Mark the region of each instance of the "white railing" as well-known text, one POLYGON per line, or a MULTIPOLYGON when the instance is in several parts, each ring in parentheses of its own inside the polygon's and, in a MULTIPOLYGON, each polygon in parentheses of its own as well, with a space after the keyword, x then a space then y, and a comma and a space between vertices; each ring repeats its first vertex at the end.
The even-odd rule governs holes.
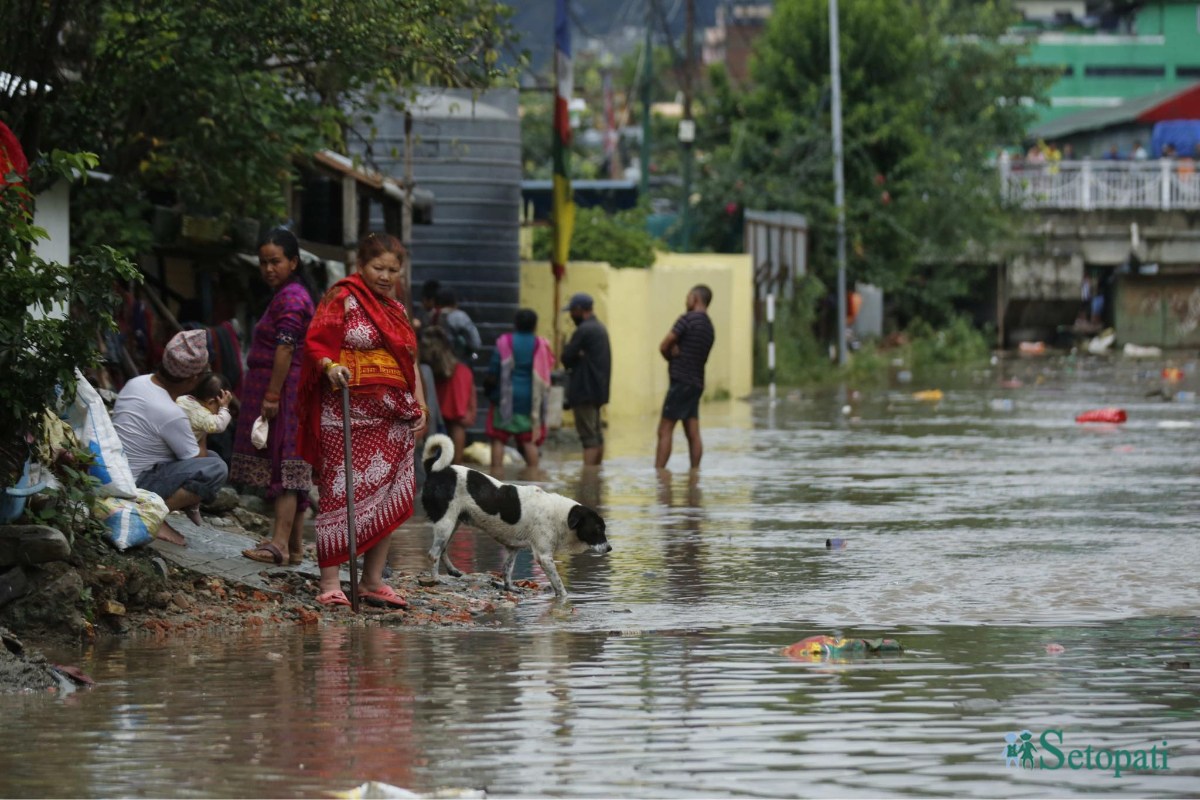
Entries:
POLYGON ((1001 160, 998 165, 1004 197, 1027 208, 1045 208, 1082 210, 1105 209, 1200 209, 1200 163, 1189 160, 1162 159, 1150 161, 1115 161, 1099 160, 1067 161, 1040 164, 1001 160))

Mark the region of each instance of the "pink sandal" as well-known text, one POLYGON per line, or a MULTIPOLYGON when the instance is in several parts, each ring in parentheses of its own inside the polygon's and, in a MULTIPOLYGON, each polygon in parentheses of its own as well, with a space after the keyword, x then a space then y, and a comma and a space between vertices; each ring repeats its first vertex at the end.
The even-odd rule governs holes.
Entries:
POLYGON ((319 594, 315 598, 318 603, 325 606, 351 606, 351 602, 340 588, 319 594))
POLYGON ((372 605, 400 609, 404 609, 408 608, 408 604, 406 600, 398 594, 389 586, 385 584, 378 589, 373 591, 369 591, 365 589, 360 589, 360 597, 372 605))

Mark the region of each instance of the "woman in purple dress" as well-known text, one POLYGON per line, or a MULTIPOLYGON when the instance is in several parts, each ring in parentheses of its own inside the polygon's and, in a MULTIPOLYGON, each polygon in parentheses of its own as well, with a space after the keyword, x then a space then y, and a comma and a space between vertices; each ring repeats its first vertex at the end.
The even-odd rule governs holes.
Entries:
POLYGON ((311 466, 296 453, 297 398, 306 332, 314 311, 314 302, 299 277, 299 245, 295 236, 285 229, 272 230, 259 247, 259 265, 264 280, 274 291, 273 298, 254 329, 249 353, 229 480, 266 490, 267 499, 274 502, 275 519, 272 539, 242 552, 245 557, 265 563, 297 565, 303 561, 303 537, 305 513, 310 506, 309 493, 312 483, 311 466), (260 415, 270 422, 266 448, 259 450, 251 442, 251 428, 260 415))

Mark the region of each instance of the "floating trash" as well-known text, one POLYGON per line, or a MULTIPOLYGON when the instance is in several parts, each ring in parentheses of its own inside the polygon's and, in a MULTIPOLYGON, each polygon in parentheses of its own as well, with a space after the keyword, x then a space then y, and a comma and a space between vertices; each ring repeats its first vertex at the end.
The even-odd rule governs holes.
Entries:
POLYGON ((1142 346, 1131 343, 1126 343, 1123 349, 1123 353, 1126 357, 1133 358, 1157 358, 1162 356, 1162 349, 1156 346, 1142 346))
POLYGON ((1103 408, 1086 411, 1076 416, 1075 421, 1079 423, 1123 423, 1127 421, 1127 415, 1124 409, 1116 408, 1103 408))
POLYGON ((916 400, 926 402, 937 402, 942 400, 944 395, 941 389, 933 389, 931 390, 925 390, 914 392, 912 396, 916 400))
POLYGON ((887 654, 899 654, 903 652, 903 646, 895 639, 850 639, 824 635, 810 637, 784 648, 782 654, 793 659, 804 660, 820 660, 828 658, 840 658, 887 654))
POLYGON ((345 792, 335 792, 333 796, 347 800, 390 800, 404 798, 487 798, 486 792, 478 789, 465 789, 445 788, 436 790, 433 794, 421 795, 400 787, 376 781, 369 781, 345 792))

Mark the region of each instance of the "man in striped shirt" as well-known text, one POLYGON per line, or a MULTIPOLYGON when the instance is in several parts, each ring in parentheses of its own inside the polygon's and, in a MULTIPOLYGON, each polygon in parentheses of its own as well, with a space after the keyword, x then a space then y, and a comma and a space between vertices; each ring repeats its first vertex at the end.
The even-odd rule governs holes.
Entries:
POLYGON ((671 453, 673 432, 676 422, 681 421, 688 444, 691 470, 699 469, 703 451, 698 416, 699 402, 703 393, 705 365, 715 338, 715 332, 707 311, 712 299, 711 289, 703 284, 694 287, 687 293, 686 313, 679 317, 660 345, 660 352, 669 363, 670 384, 664 403, 658 431, 656 458, 656 469, 665 469, 671 453))

